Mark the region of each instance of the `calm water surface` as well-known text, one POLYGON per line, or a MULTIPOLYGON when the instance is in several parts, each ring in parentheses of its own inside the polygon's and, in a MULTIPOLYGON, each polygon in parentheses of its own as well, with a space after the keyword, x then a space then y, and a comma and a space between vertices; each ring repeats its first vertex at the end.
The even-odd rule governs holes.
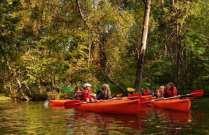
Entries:
POLYGON ((190 113, 171 112, 169 111, 148 109, 147 112, 143 112, 135 116, 125 115, 113 115, 90 113, 81 112, 71 109, 65 110, 67 109, 45 107, 43 102, 36 103, 38 102, 23 103, 19 104, 8 102, 0 102, 0 134, 3 135, 57 135, 126 135, 133 135, 137 134, 150 135, 180 135, 184 134, 193 135, 209 135, 209 99, 201 99, 193 102, 193 107, 190 113))

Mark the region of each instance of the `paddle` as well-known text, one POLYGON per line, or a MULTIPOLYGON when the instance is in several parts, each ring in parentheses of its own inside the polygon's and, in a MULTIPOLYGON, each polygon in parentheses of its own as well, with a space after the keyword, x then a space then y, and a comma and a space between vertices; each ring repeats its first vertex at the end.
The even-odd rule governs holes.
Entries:
POLYGON ((203 96, 204 94, 204 90, 194 90, 192 91, 188 94, 182 95, 172 96, 174 97, 162 98, 165 99, 173 99, 178 98, 191 97, 198 98, 203 96))
MULTIPOLYGON (((179 95, 171 97, 165 98, 159 98, 155 100, 166 99, 181 98, 187 97, 191 97, 198 98, 203 96, 204 94, 204 90, 200 90, 202 89, 198 90, 194 90, 192 91, 188 94, 183 95, 179 95)), ((141 94, 133 94, 129 96, 128 95, 128 99, 133 99, 142 97, 141 96, 141 94)))
MULTIPOLYGON (((189 94, 182 95, 172 96, 174 97, 162 98, 154 99, 150 101, 146 101, 149 102, 161 100, 166 100, 180 98, 189 97, 198 98, 203 96, 204 94, 204 90, 195 90, 191 91, 189 94)), ((141 103, 145 103, 147 102, 143 102, 141 103)))
POLYGON ((204 90, 200 89, 201 90, 193 90, 190 94, 182 95, 183 96, 191 96, 196 98, 201 97, 204 95, 204 90))
POLYGON ((192 91, 188 94, 183 95, 179 95, 171 97, 165 98, 160 98, 154 99, 147 101, 143 102, 139 102, 142 104, 146 104, 150 103, 154 101, 167 100, 172 99, 176 99, 180 98, 189 97, 198 98, 203 96, 204 94, 204 90, 194 90, 192 91))

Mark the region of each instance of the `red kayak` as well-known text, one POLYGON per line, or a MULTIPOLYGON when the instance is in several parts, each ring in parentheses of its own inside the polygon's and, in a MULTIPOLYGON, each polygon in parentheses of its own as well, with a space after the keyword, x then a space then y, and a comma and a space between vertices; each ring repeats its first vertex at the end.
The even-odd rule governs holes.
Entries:
MULTIPOLYGON (((139 105, 139 101, 137 98, 137 100, 119 99, 113 99, 111 100, 105 100, 97 102, 91 103, 83 103, 77 104, 77 107, 74 106, 74 108, 75 108, 82 111, 86 111, 99 113, 103 113, 120 114, 136 114, 140 112, 141 108, 139 105)), ((70 102, 66 102, 65 104, 65 108, 71 108, 72 106, 72 104, 70 102)))
POLYGON ((164 109, 177 111, 188 112, 191 108, 191 100, 189 99, 163 99, 161 100, 155 100, 151 101, 152 105, 155 107, 164 109))
POLYGON ((78 100, 50 100, 50 102, 49 104, 54 107, 77 108, 76 109, 84 111, 89 111, 99 113, 103 113, 122 114, 136 114, 140 112, 141 111, 146 109, 146 105, 151 103, 154 107, 170 110, 180 111, 187 112, 189 111, 191 107, 191 103, 190 99, 159 99, 161 100, 155 99, 153 101, 151 97, 150 97, 134 99, 130 99, 126 97, 119 99, 104 100, 92 103, 84 103, 78 100))
POLYGON ((130 96, 129 94, 127 98, 130 99, 140 99, 144 101, 148 101, 154 98, 152 95, 148 95, 134 94, 130 94, 130 96))
POLYGON ((80 100, 72 100, 68 99, 64 99, 62 100, 51 100, 49 101, 49 105, 55 107, 64 107, 64 104, 67 102, 71 102, 69 103, 74 104, 80 102, 80 100))

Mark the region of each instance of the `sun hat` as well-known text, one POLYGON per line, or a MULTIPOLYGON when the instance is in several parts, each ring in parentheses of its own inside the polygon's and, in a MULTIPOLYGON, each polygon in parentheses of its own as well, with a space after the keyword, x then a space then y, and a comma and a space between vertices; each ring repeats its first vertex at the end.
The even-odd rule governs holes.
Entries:
POLYGON ((89 83, 84 83, 83 87, 86 88, 84 87, 89 87, 93 86, 89 83))

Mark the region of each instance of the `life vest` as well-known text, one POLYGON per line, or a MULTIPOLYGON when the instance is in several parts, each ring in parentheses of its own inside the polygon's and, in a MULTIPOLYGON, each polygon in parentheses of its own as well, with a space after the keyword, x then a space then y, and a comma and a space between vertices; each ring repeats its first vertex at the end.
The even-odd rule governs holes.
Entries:
POLYGON ((151 91, 149 89, 145 89, 143 92, 143 95, 152 95, 151 91))
POLYGON ((83 90, 83 99, 86 100, 88 98, 90 98, 90 90, 83 90))
POLYGON ((177 96, 178 92, 176 88, 177 87, 172 87, 168 89, 165 89, 164 97, 170 97, 177 96))
POLYGON ((95 97, 91 95, 93 94, 91 90, 85 89, 83 91, 83 100, 86 101, 90 101, 94 100, 95 97))

